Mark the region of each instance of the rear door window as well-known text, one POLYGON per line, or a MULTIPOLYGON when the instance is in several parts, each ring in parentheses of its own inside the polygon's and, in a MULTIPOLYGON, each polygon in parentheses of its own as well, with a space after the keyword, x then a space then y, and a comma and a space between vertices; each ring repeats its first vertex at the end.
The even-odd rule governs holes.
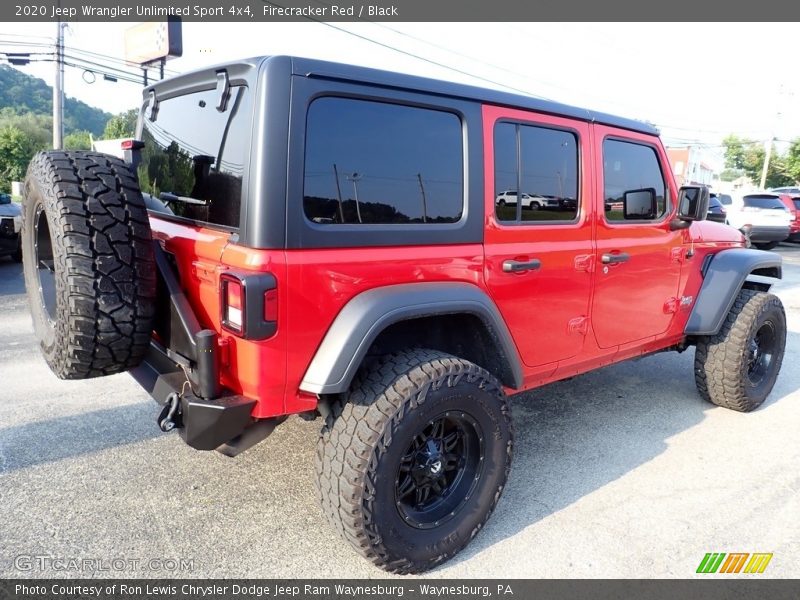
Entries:
POLYGON ((508 122, 498 122, 494 129, 495 185, 495 213, 497 220, 505 224, 536 222, 575 221, 579 211, 578 184, 578 139, 574 133, 558 129, 508 122), (522 195, 517 198, 517 189, 522 189, 522 195))
POLYGON ((242 195, 242 183, 246 158, 249 153, 249 138, 251 115, 250 97, 246 86, 232 87, 226 111, 220 112, 217 107, 219 93, 214 89, 178 96, 160 101, 154 122, 144 115, 142 137, 145 144, 138 172, 141 190, 165 201, 175 215, 207 223, 238 228, 242 195))

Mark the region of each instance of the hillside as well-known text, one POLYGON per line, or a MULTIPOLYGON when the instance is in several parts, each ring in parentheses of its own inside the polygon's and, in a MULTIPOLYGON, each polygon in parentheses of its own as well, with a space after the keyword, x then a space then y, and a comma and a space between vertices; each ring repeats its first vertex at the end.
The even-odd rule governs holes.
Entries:
MULTIPOLYGON (((47 116, 52 116, 52 87, 47 85, 44 80, 30 76, 18 70, 4 65, 0 65, 0 108, 10 108, 17 114, 31 113, 47 116)), ((66 134, 75 131, 86 130, 97 136, 101 135, 107 122, 112 115, 73 98, 65 97, 64 129, 66 134)))

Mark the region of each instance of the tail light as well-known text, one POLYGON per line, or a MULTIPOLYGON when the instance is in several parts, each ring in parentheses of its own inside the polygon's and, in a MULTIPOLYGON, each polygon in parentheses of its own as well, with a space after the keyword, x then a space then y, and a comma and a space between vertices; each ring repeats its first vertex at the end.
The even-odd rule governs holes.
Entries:
POLYGON ((222 282, 223 292, 223 304, 222 325, 228 329, 236 333, 243 333, 244 298, 243 287, 241 280, 228 276, 223 276, 222 282))
POLYGON ((247 340, 261 340, 273 336, 277 329, 278 311, 278 295, 276 278, 270 274, 241 274, 227 271, 220 276, 220 289, 221 325, 223 329, 247 340))

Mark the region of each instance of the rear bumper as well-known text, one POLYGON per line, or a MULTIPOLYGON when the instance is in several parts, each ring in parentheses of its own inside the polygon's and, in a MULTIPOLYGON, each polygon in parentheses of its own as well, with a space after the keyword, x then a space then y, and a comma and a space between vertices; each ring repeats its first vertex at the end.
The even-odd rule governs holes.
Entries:
POLYGON ((184 372, 168 355, 166 350, 155 341, 151 341, 151 345, 145 358, 139 366, 129 371, 135 380, 161 405, 165 405, 171 393, 180 396, 180 418, 179 433, 188 445, 199 450, 214 450, 239 436, 255 420, 250 416, 257 401, 242 396, 225 394, 213 400, 200 398, 193 393, 184 372))
POLYGON ((750 240, 757 243, 766 242, 782 241, 788 238, 790 233, 790 228, 787 226, 779 226, 775 227, 769 226, 751 226, 749 236, 750 240))

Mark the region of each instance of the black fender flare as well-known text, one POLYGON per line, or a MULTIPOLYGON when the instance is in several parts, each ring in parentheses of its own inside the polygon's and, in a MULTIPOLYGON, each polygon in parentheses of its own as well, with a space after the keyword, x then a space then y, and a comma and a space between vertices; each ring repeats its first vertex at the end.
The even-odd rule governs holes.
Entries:
POLYGON ((684 331, 686 335, 715 335, 720 329, 736 298, 749 276, 756 275, 780 279, 782 275, 782 257, 774 252, 752 249, 736 248, 721 251, 711 256, 703 268, 704 280, 684 331))
POLYGON ((367 352, 380 333, 387 327, 401 321, 422 317, 451 314, 466 313, 479 317, 490 333, 508 364, 514 389, 522 387, 522 368, 518 353, 510 333, 494 302, 477 286, 462 282, 423 282, 386 286, 365 291, 352 298, 342 309, 330 327, 305 373, 300 386, 301 391, 316 394, 332 394, 346 392, 367 352))

